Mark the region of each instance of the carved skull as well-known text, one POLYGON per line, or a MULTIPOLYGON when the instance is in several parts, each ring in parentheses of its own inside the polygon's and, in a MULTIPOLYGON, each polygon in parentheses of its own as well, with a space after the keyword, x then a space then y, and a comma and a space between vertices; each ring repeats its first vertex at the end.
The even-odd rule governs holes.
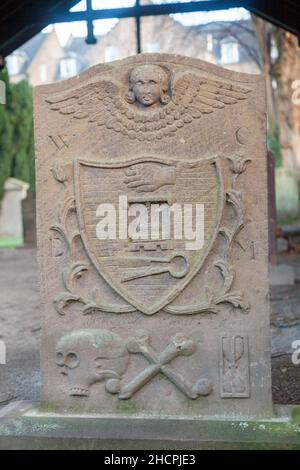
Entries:
POLYGON ((106 390, 112 393, 117 393, 119 389, 122 376, 128 367, 129 357, 125 344, 121 338, 116 334, 107 330, 85 329, 68 333, 61 338, 56 347, 56 363, 61 370, 61 374, 68 376, 69 384, 69 396, 89 396, 89 389, 91 385, 97 382, 106 381, 106 390))

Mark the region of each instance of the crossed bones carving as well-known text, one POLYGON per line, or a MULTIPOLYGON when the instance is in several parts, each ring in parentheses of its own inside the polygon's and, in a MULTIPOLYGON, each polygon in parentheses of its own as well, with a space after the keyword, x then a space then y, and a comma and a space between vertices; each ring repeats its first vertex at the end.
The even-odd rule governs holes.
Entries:
POLYGON ((132 338, 127 342, 127 348, 130 353, 143 355, 148 360, 150 364, 134 378, 128 383, 122 387, 118 395, 119 399, 129 399, 139 390, 161 372, 166 377, 180 390, 190 399, 195 399, 200 395, 207 395, 212 391, 209 383, 206 379, 202 379, 202 386, 205 381, 204 389, 199 387, 200 380, 197 384, 193 386, 173 367, 169 365, 172 360, 179 356, 191 356, 196 350, 196 346, 195 342, 187 338, 182 334, 176 334, 166 348, 159 354, 151 345, 149 335, 141 330, 132 338))

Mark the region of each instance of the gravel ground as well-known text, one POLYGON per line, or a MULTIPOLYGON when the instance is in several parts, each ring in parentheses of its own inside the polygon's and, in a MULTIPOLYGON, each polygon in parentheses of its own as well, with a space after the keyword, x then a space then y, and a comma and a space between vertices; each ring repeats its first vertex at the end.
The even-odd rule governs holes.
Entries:
MULTIPOLYGON (((7 365, 0 365, 0 407, 14 400, 39 401, 40 377, 39 355, 41 324, 41 314, 39 308, 39 300, 37 276, 36 251, 32 249, 19 249, 15 250, 0 250, 0 338, 5 341, 7 348, 7 365)), ((274 357, 272 357, 273 397, 274 402, 285 404, 300 404, 300 366, 292 365, 290 352, 284 350, 286 345, 290 343, 290 337, 300 340, 296 335, 298 330, 291 330, 300 326, 300 291, 299 284, 290 289, 278 290, 272 289, 271 296, 272 320, 272 331, 274 342, 274 357), (284 310, 284 322, 281 316, 284 310), (282 352, 277 350, 282 346, 282 352)), ((298 262, 300 267, 300 256, 298 262)))
POLYGON ((0 365, 0 405, 4 405, 12 400, 21 399, 35 401, 39 399, 39 386, 40 382, 39 371, 39 357, 41 322, 39 307, 39 299, 37 277, 36 252, 32 249, 20 249, 18 250, 0 250, 0 338, 5 341, 7 350, 6 365, 0 365))
POLYGON ((300 404, 300 365, 296 366, 292 363, 290 354, 289 354, 278 357, 272 357, 272 381, 273 401, 278 404, 300 404))

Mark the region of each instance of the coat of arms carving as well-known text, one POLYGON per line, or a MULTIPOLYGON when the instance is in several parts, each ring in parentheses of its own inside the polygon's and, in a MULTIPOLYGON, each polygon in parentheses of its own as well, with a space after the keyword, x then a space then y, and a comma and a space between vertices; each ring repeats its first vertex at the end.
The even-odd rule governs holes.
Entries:
MULTIPOLYGON (((76 159, 74 165, 76 204, 84 245, 91 260, 98 271, 106 280, 127 302, 138 310, 148 315, 155 313, 173 301, 200 269, 217 236, 222 215, 224 192, 221 187, 222 181, 217 158, 205 159, 205 155, 192 163, 172 160, 168 155, 159 157, 142 155, 135 159, 122 158, 126 162, 103 164, 76 159), (192 204, 202 204, 205 209, 202 215, 205 232, 201 246, 193 250, 187 251, 183 233, 178 240, 170 232, 164 240, 163 234, 153 238, 150 233, 142 234, 140 238, 134 241, 125 236, 102 240, 97 237, 97 208, 99 204, 111 203, 117 207, 121 196, 126 196, 128 201, 126 211, 131 211, 137 203, 142 205, 150 216, 153 208, 164 204, 164 210, 172 211, 174 206, 192 204)), ((172 73, 167 67, 154 64, 147 64, 131 68, 128 77, 128 88, 124 94, 120 83, 107 79, 96 80, 77 89, 56 94, 46 99, 52 110, 79 120, 85 120, 121 134, 130 139, 152 141, 174 136, 176 132, 196 119, 204 118, 213 112, 247 99, 250 89, 190 73, 172 73)))
POLYGON ((82 236, 87 252, 97 270, 118 293, 128 302, 147 315, 155 313, 173 301, 200 269, 218 233, 223 207, 223 193, 216 159, 210 159, 189 164, 163 159, 144 157, 134 160, 129 160, 125 163, 101 164, 77 160, 75 167, 76 204, 82 236), (108 210, 107 201, 112 207, 111 232, 98 233, 99 216, 108 210), (141 222, 135 237, 125 231, 130 231, 130 217, 145 216, 144 226, 141 222), (195 230, 199 230, 193 244, 186 236, 187 229, 195 211, 195 230), (199 207, 204 210, 197 213, 199 207), (121 207, 124 200, 126 207, 121 207))

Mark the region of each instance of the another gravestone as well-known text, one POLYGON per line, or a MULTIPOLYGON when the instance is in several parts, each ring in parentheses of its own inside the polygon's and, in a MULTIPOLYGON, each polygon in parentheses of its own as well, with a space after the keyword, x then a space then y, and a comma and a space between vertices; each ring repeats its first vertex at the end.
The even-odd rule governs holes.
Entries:
POLYGON ((139 416, 159 416, 272 418, 268 289, 268 243, 265 91, 262 77, 231 72, 201 61, 178 56, 149 54, 97 66, 66 82, 39 87, 35 91, 35 129, 36 135, 38 240, 41 283, 41 307, 44 317, 42 348, 42 409, 60 412, 123 416, 133 412, 139 416), (170 231, 164 218, 170 214, 170 231), (145 219, 151 222, 149 232, 145 227, 145 219))
POLYGON ((36 199, 35 192, 29 191, 26 198, 22 202, 23 225, 24 239, 24 244, 29 247, 31 246, 36 247, 36 199))
POLYGON ((4 246, 7 244, 14 246, 22 245, 23 241, 23 229, 22 206, 22 201, 26 198, 29 184, 20 180, 14 178, 10 178, 6 180, 4 187, 4 196, 1 202, 0 209, 0 239, 4 240, 4 246))

